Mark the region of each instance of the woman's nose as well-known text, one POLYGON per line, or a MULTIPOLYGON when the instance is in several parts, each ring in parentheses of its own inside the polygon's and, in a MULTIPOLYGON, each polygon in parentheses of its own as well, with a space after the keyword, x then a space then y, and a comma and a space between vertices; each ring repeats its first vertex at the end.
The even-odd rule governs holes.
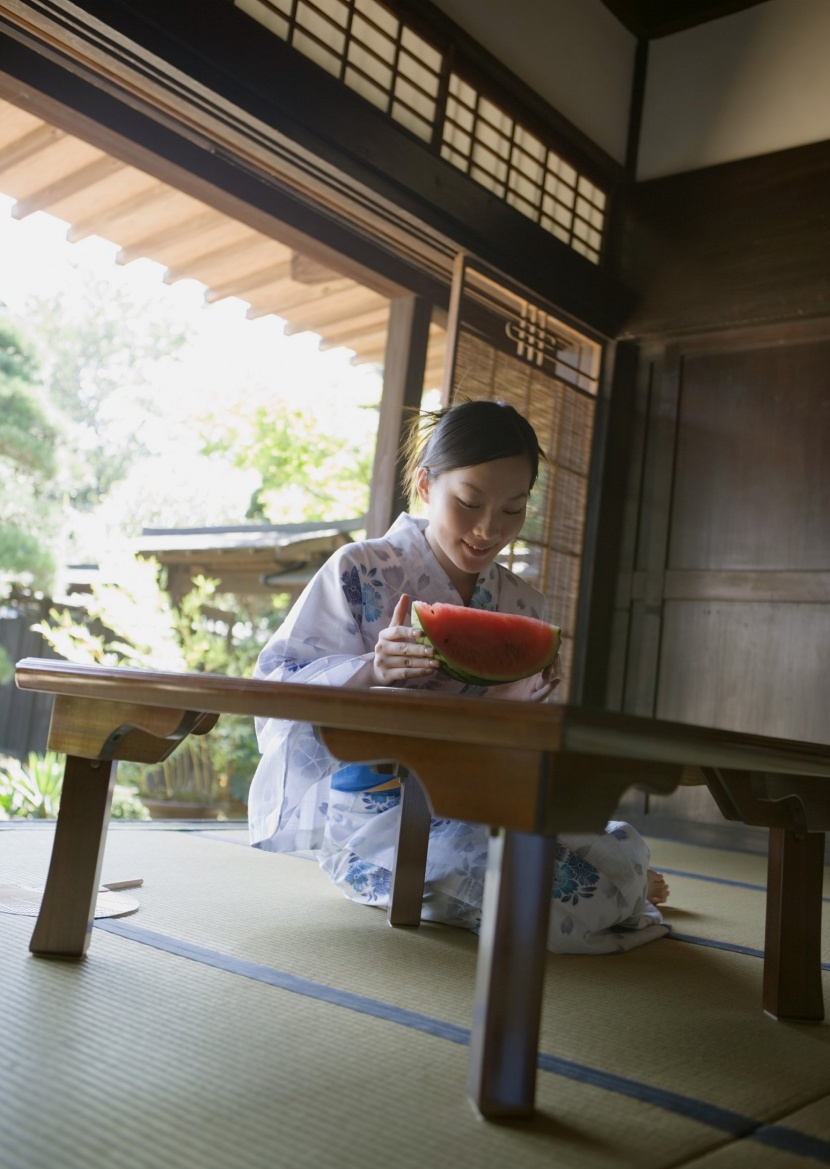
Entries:
POLYGON ((477 520, 474 530, 476 535, 486 542, 490 542, 500 534, 500 526, 499 517, 492 515, 480 515, 477 520))

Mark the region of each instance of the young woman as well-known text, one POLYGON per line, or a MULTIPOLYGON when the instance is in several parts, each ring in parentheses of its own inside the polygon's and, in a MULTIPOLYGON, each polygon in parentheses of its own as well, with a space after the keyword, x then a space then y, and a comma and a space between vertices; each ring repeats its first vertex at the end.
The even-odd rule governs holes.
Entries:
MULTIPOLYGON (((384 537, 344 546, 318 571, 258 660, 256 678, 358 688, 380 685, 538 701, 548 699, 558 682, 556 667, 519 683, 487 689, 458 683, 441 674, 430 648, 419 644, 408 620, 411 598, 545 618, 544 596, 521 578, 495 562, 499 553, 520 534, 542 455, 533 427, 511 405, 476 400, 430 415, 413 429, 407 449, 407 481, 426 506, 426 520, 402 514, 384 537)), ((384 908, 388 903, 401 793, 367 765, 342 765, 327 752, 307 724, 258 719, 257 730, 263 756, 252 784, 248 805, 252 844, 267 850, 314 855, 333 882, 348 898, 384 908)), ((669 894, 661 876, 648 871, 648 847, 632 827, 614 822, 600 835, 560 836, 548 947, 556 952, 595 953, 627 949, 666 933, 657 904, 669 894)), ((422 917, 475 929, 479 925, 489 828, 451 820, 432 820, 422 917)))

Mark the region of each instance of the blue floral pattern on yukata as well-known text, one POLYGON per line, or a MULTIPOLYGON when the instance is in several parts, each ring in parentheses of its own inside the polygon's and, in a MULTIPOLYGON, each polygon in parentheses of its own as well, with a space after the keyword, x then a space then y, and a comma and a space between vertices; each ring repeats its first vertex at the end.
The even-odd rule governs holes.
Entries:
POLYGON ((555 900, 559 900, 566 904, 576 905, 580 898, 591 898, 596 891, 600 876, 597 867, 559 843, 556 852, 554 886, 553 895, 555 900))
POLYGON ((362 898, 370 902, 376 902, 388 897, 391 890, 391 871, 375 866, 352 853, 349 857, 349 865, 344 879, 362 898))
POLYGON ((378 567, 368 568, 364 563, 342 572, 341 583, 344 595, 357 621, 376 622, 383 612, 383 598, 378 589, 384 587, 384 581, 377 579, 378 567))

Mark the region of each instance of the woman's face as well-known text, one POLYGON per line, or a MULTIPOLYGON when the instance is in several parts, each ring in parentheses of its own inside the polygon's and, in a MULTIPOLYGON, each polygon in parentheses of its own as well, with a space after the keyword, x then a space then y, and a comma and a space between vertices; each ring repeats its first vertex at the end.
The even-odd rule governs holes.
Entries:
POLYGON ((530 487, 531 471, 528 459, 521 454, 469 467, 451 470, 430 479, 426 467, 419 470, 417 481, 418 494, 428 507, 428 522, 426 537, 434 553, 465 600, 469 602, 477 579, 507 544, 517 537, 524 523, 530 487))

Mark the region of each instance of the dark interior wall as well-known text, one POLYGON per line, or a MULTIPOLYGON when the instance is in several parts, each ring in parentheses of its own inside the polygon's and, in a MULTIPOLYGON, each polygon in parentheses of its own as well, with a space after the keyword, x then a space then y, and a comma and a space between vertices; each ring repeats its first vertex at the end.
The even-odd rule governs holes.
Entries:
MULTIPOLYGON (((830 646, 830 221, 827 208, 830 144, 821 144, 642 185, 631 194, 621 234, 621 274, 635 287, 639 303, 624 332, 640 350, 636 374, 630 377, 635 419, 628 454, 626 504, 605 700, 612 707, 691 723, 826 742, 828 738, 826 672, 830 646)), ((704 789, 685 789, 671 797, 643 799, 652 817, 721 821, 704 789)))
POLYGON ((777 324, 830 314, 830 142, 825 142, 643 183, 630 188, 621 215, 617 242, 619 271, 636 298, 636 306, 621 331, 624 337, 666 336, 764 322, 777 324))

